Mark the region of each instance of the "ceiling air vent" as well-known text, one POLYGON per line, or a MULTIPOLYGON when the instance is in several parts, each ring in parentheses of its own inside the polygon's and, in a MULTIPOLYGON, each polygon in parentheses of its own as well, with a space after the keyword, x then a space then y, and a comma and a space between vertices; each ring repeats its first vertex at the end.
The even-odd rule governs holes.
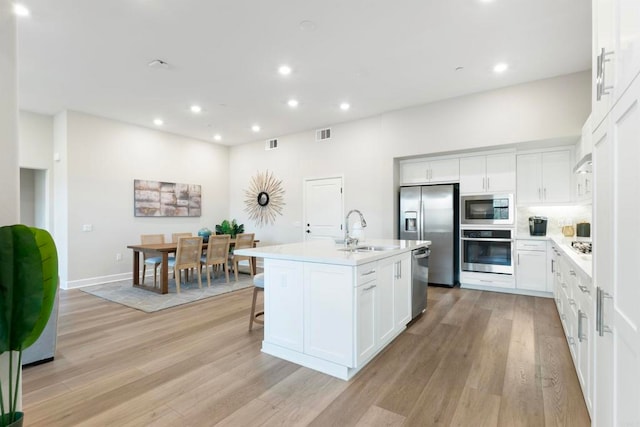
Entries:
POLYGON ((278 140, 276 139, 269 139, 271 140, 267 140, 265 144, 265 150, 272 150, 278 148, 278 140))
POLYGON ((323 141, 331 139, 331 129, 329 128, 324 128, 326 129, 322 129, 316 130, 316 141, 323 141))

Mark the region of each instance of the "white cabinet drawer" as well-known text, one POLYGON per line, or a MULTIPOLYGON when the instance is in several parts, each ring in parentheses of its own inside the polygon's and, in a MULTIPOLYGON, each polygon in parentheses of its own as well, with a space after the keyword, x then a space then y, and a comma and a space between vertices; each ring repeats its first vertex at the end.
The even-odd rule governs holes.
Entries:
POLYGON ((368 282, 375 280, 377 276, 378 262, 372 262, 370 263, 364 264, 356 267, 356 281, 355 285, 356 287, 368 282))
POLYGON ((546 240, 523 240, 517 239, 517 250, 523 250, 542 251, 546 251, 547 244, 546 240))

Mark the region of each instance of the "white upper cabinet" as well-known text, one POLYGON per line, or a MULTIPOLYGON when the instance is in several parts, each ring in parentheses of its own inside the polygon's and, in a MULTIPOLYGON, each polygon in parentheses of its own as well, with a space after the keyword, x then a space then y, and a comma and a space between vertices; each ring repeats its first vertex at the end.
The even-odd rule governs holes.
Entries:
POLYGON ((516 161, 514 153, 507 153, 482 156, 466 157, 460 159, 460 193, 484 193, 513 192, 516 187, 516 161))
POLYGON ((400 163, 400 179, 401 185, 406 185, 430 183, 445 183, 458 182, 460 178, 459 173, 459 158, 452 159, 431 160, 409 161, 404 161, 400 163))
POLYGON ((565 203, 571 201, 571 150, 526 154, 517 155, 517 201, 518 205, 527 204, 538 204, 565 203))
POLYGON ((593 75, 593 125, 594 129, 599 126, 606 114, 625 91, 640 71, 640 8, 637 1, 631 0, 593 0, 592 6, 593 20, 593 61, 592 65, 593 75))

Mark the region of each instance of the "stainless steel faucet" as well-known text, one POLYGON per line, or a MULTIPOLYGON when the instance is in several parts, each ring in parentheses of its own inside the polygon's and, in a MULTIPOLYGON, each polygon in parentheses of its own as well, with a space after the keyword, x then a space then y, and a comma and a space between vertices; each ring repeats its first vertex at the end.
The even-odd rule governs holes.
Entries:
POLYGON ((353 238, 349 235, 349 218, 352 213, 356 213, 359 215, 362 228, 365 228, 367 225, 362 213, 358 210, 354 209, 349 211, 345 219, 345 235, 344 242, 345 246, 349 247, 353 245, 357 245, 359 239, 353 238))

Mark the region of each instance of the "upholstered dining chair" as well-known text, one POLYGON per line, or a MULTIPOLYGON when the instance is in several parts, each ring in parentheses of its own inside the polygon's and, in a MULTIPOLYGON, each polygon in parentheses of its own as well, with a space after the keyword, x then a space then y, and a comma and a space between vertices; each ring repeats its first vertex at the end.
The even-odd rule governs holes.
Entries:
POLYGON ((264 291, 264 273, 260 273, 255 275, 253 279, 254 286, 252 304, 250 316, 249 331, 253 330, 252 329, 253 323, 264 324, 263 319, 258 318, 265 315, 263 310, 257 313, 255 312, 256 308, 256 304, 257 296, 258 292, 264 291))
MULTIPOLYGON (((142 279, 141 282, 144 286, 144 282, 146 274, 146 265, 153 266, 154 270, 154 287, 156 287, 157 279, 157 271, 162 262, 162 257, 160 253, 148 253, 144 252, 143 255, 144 262, 143 263, 142 279)), ((161 244, 165 243, 165 238, 164 234, 151 234, 147 235, 141 235, 141 244, 161 244)))
MULTIPOLYGON (((181 270, 195 269, 196 271, 200 271, 200 260, 202 251, 203 239, 202 237, 197 236, 195 237, 183 237, 178 240, 176 255, 174 259, 169 259, 168 264, 169 268, 173 268, 174 272, 177 293, 180 293, 181 270)), ((197 274, 198 284, 201 289, 202 287, 201 278, 200 274, 197 274)), ((185 278, 187 281, 188 275, 185 278)))
MULTIPOLYGON (((242 233, 236 235, 234 251, 237 249, 252 248, 254 243, 254 233, 242 233)), ((250 256, 236 255, 235 256, 235 252, 231 257, 233 268, 235 275, 235 280, 238 281, 238 263, 242 261, 248 261, 249 269, 252 279, 254 275, 253 264, 250 256)))
POLYGON ((200 272, 204 265, 207 277, 208 288, 211 286, 211 279, 210 272, 213 277, 214 271, 213 267, 216 266, 221 265, 225 273, 226 283, 229 283, 228 258, 230 243, 230 235, 215 235, 209 237, 206 255, 202 255, 200 262, 200 272), (209 267, 211 267, 211 272, 209 271, 209 267))

